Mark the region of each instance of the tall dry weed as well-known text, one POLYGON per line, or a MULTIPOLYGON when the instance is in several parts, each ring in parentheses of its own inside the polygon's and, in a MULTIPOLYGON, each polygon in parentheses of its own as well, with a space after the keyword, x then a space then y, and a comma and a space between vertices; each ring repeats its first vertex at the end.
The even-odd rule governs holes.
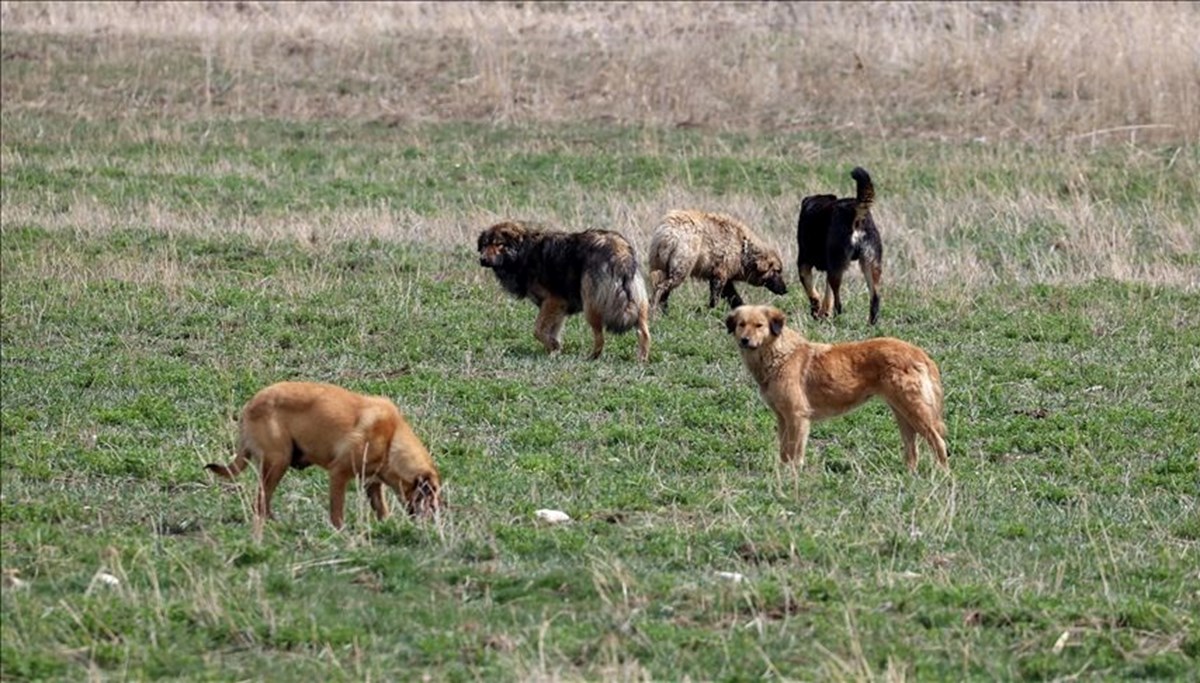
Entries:
MULTIPOLYGON (((98 3, 2 2, 0 14, 5 35, 72 36, 87 43, 100 63, 148 57, 137 83, 123 82, 125 93, 154 93, 153 99, 131 102, 179 117, 227 116, 425 121, 472 119, 509 123, 603 120, 626 124, 701 126, 717 129, 799 130, 814 127, 860 130, 871 134, 1105 141, 1112 136, 1195 141, 1200 131, 1200 62, 1200 4, 1188 3, 347 3, 314 2, 98 3), (182 72, 168 57, 173 43, 196 65, 182 72)), ((33 106, 50 81, 24 79, 4 91, 4 107, 33 106)), ((49 95, 66 101, 96 95, 83 88, 49 95)), ((52 62, 61 46, 49 46, 28 58, 52 62)))

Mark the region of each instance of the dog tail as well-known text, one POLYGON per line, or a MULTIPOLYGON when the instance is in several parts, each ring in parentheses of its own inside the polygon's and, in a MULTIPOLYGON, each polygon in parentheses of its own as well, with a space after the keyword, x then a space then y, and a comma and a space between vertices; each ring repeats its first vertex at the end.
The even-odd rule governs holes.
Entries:
POLYGON ((610 332, 622 333, 634 328, 648 309, 648 295, 636 255, 630 247, 618 251, 612 261, 597 265, 584 274, 582 283, 586 298, 590 299, 593 307, 601 312, 605 328, 610 332))
POLYGON ((239 444, 236 457, 232 463, 228 466, 216 463, 210 463, 205 465, 205 469, 212 472, 225 479, 234 479, 247 467, 250 461, 250 451, 239 439, 239 444))
POLYGON ((857 208, 859 213, 864 213, 870 209, 874 201, 875 192, 872 181, 867 171, 860 167, 856 167, 851 172, 851 177, 857 182, 857 208))

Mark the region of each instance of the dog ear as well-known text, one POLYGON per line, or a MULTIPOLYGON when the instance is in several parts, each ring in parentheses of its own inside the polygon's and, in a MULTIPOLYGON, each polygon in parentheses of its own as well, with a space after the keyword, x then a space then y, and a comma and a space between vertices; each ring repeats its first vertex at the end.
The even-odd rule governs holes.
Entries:
POLYGON ((503 232, 505 240, 514 244, 519 244, 525 240, 526 232, 521 224, 510 221, 504 224, 505 228, 503 232))
POLYGON ((436 492, 430 476, 422 476, 417 479, 416 490, 417 494, 423 496, 433 496, 436 492))
POLYGON ((729 334, 733 334, 736 328, 737 317, 736 314, 736 310, 728 313, 725 319, 725 325, 729 334))
POLYGON ((420 475, 415 481, 407 502, 408 513, 413 517, 435 513, 439 506, 439 488, 429 475, 420 475))
POLYGON ((785 323, 785 316, 783 312, 777 309, 772 309, 769 315, 769 327, 770 331, 773 336, 779 336, 783 331, 785 323))

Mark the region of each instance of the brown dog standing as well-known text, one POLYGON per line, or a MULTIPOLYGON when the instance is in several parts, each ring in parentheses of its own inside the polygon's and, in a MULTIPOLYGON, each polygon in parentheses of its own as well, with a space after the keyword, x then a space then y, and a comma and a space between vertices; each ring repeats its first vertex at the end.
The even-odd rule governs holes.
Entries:
POLYGON ((412 516, 433 514, 439 506, 440 479, 433 460, 392 401, 384 397, 361 395, 331 384, 303 382, 280 382, 262 389, 243 407, 239 425, 239 443, 235 460, 230 466, 209 463, 206 468, 227 479, 235 478, 252 460, 260 466, 260 487, 255 511, 262 518, 272 518, 271 501, 275 488, 289 467, 300 469, 316 464, 330 472, 330 520, 335 528, 342 528, 346 485, 353 479, 361 479, 377 518, 384 519, 390 513, 381 487, 387 485, 403 501, 412 516))
POLYGON ((688 276, 708 281, 710 290, 708 307, 715 307, 718 296, 725 298, 732 308, 743 303, 733 284, 738 281, 764 287, 778 295, 787 294, 787 288, 783 278, 783 262, 778 250, 770 246, 741 222, 724 214, 687 210, 676 210, 668 213, 653 233, 650 248, 650 274, 654 289, 651 306, 666 312, 669 296, 688 276))
POLYGON ((901 433, 908 470, 915 471, 917 465, 916 434, 920 434, 932 449, 940 466, 948 468, 943 411, 943 393, 938 366, 922 349, 898 339, 884 338, 836 344, 811 343, 795 330, 785 327, 785 315, 776 308, 765 306, 741 306, 726 317, 726 328, 734 335, 746 368, 759 385, 760 395, 776 415, 781 460, 803 465, 810 423, 846 413, 873 396, 880 396, 891 408, 901 433))

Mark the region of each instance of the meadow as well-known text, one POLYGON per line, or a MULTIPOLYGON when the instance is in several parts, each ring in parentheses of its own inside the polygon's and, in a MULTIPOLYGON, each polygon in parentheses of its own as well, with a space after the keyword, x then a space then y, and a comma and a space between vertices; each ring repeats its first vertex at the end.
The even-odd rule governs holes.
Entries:
POLYGON ((1 3, 0 8, 0 478, 0 678, 7 680, 1197 680, 1200 655, 1200 282, 1200 58, 1193 43, 1200 12, 1194 4, 689 4, 1 3), (907 474, 892 416, 881 403, 815 426, 803 470, 779 466, 773 424, 701 282, 677 291, 670 315, 653 318, 651 362, 637 364, 633 335, 611 337, 601 360, 586 361, 591 336, 582 318, 567 322, 564 353, 548 358, 532 334, 535 307, 505 296, 473 251, 479 230, 509 216, 622 231, 643 253, 660 215, 681 206, 725 211, 745 219, 785 254, 789 295, 742 287, 744 299, 778 305, 808 337, 828 342, 894 335, 926 347, 944 374, 951 472, 939 472, 924 449, 918 474, 907 474), (231 457, 238 409, 258 388, 285 378, 325 381, 394 398, 439 463, 448 506, 436 521, 375 520, 355 489, 342 532, 327 525, 327 477, 316 468, 288 473, 276 495, 276 519, 257 534, 249 522, 254 474, 233 485, 212 481, 202 465, 231 457), (845 315, 813 322, 794 270, 796 212, 804 194, 853 192, 852 166, 872 171, 886 256, 881 323, 867 326, 867 294, 857 271, 844 287, 845 315), (574 519, 559 526, 536 521, 537 508, 563 509, 574 519))

